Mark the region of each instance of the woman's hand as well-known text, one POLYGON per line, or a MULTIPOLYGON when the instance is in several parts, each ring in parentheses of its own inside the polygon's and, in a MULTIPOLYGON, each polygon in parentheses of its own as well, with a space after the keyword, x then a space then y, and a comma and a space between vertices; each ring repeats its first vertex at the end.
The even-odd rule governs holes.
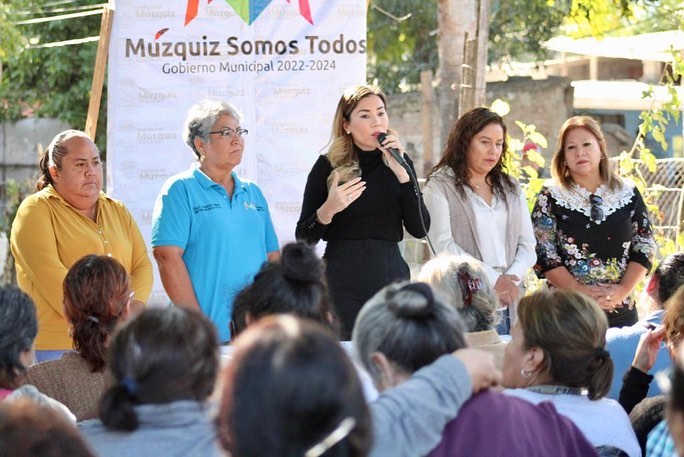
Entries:
POLYGON ((632 291, 627 286, 620 284, 599 284, 599 295, 595 299, 601 308, 612 311, 623 306, 623 302, 629 295, 632 291))
POLYGON ((333 170, 333 177, 327 199, 322 206, 318 209, 317 213, 319 221, 325 225, 331 222, 334 215, 345 209, 355 201, 365 190, 366 183, 359 177, 354 178, 343 184, 339 185, 339 173, 333 170))
POLYGON ((518 285, 520 282, 520 278, 515 275, 505 274, 501 274, 494 285, 494 289, 498 296, 501 303, 507 306, 516 302, 520 293, 520 289, 518 285))
POLYGON ((633 367, 644 373, 648 373, 654 365, 658 355, 663 338, 665 334, 665 325, 661 325, 652 330, 648 330, 648 332, 642 335, 636 350, 632 364, 633 367))
POLYGON ((404 149, 399 140, 398 137, 392 134, 387 134, 382 144, 380 144, 380 148, 385 158, 385 162, 389 168, 393 171, 400 183, 404 183, 409 182, 410 178, 405 168, 397 162, 389 151, 389 148, 393 148, 399 151, 400 155, 404 155, 404 149))

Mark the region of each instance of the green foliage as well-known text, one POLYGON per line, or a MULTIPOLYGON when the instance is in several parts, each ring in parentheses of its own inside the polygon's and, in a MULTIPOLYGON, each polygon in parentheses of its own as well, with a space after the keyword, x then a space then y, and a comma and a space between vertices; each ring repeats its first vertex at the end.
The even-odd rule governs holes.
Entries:
MULTIPOLYGON (((0 217, 0 231, 8 241, 10 237, 11 224, 15 217, 20 204, 27 196, 33 192, 35 182, 32 180, 27 180, 23 182, 18 182, 10 177, 5 184, 7 198, 4 213, 0 217)), ((1 281, 4 284, 10 283, 16 285, 16 271, 13 255, 7 255, 5 264, 2 268, 1 281)))
MULTIPOLYGON (((51 117, 59 119, 76 128, 83 129, 85 125, 95 59, 97 48, 97 41, 83 44, 45 48, 33 47, 26 47, 1 59, 3 71, 0 83, 0 121, 13 121, 25 117, 51 117)), ((33 46, 99 35, 101 15, 89 16, 28 25, 17 25, 13 28, 20 32, 26 41, 33 46)), ((41 6, 36 2, 21 2, 32 7, 26 18, 52 16, 49 7, 41 6)), ((102 149, 104 145, 105 117, 100 115, 98 126, 98 143, 102 149)), ((96 0, 80 0, 79 5, 90 5, 100 3, 96 0)), ((105 108, 104 99, 101 110, 105 108)))
POLYGON ((568 13, 568 7, 565 3, 546 0, 492 0, 491 7, 488 56, 490 62, 519 58, 526 55, 534 60, 544 60, 547 56, 547 51, 543 47, 543 43, 558 33, 559 29, 568 13))
POLYGON ((367 69, 368 81, 378 82, 389 93, 395 93, 420 82, 420 72, 427 69, 436 70, 438 62, 435 30, 437 29, 437 1, 393 0, 373 0, 368 11, 368 34, 369 52, 367 69))
POLYGON ((18 53, 23 46, 25 46, 26 41, 19 30, 12 24, 20 18, 17 15, 17 8, 26 2, 16 0, 0 2, 0 60, 9 56, 18 53))

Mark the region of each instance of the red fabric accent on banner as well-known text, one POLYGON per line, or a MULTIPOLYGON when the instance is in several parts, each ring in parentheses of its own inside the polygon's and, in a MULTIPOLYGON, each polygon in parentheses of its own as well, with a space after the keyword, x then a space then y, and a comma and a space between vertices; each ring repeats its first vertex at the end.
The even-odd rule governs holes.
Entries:
POLYGON ((188 0, 186 12, 185 23, 184 25, 187 26, 189 22, 190 22, 198 15, 199 0, 188 0))
MULTIPOLYGON (((309 0, 299 0, 299 5, 300 13, 309 23, 313 25, 313 21, 311 13, 311 9, 310 7, 309 0)), ((285 0, 289 3, 290 3, 290 0, 285 0)))
POLYGON ((313 25, 313 20, 311 15, 311 11, 310 7, 309 0, 299 0, 300 13, 309 23, 313 25))

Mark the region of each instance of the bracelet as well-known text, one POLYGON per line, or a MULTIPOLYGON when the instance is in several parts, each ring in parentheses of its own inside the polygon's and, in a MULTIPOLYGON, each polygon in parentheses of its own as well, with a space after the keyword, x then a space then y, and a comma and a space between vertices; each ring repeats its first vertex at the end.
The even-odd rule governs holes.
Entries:
POLYGON ((320 217, 319 210, 321 209, 317 210, 316 211, 316 217, 318 222, 323 225, 329 225, 331 222, 331 220, 330 220, 326 222, 320 217))

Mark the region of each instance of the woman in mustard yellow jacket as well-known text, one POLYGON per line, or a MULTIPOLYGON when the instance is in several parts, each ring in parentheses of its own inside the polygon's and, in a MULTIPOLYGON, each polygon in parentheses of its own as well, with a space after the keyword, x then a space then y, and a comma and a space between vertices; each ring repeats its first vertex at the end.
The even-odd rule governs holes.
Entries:
POLYGON ((102 192, 103 173, 99 150, 92 140, 82 131, 68 130, 56 135, 39 162, 42 173, 36 187, 37 192, 29 196, 21 203, 11 229, 10 247, 16 263, 18 285, 36 302, 39 328, 36 340, 36 360, 41 361, 59 357, 62 352, 72 349, 72 342, 68 332, 68 323, 64 316, 62 284, 68 270, 75 262, 87 254, 106 255, 119 261, 130 275, 135 298, 132 308, 139 308, 148 299, 152 285, 152 267, 143 238, 132 216, 123 204, 102 192))

